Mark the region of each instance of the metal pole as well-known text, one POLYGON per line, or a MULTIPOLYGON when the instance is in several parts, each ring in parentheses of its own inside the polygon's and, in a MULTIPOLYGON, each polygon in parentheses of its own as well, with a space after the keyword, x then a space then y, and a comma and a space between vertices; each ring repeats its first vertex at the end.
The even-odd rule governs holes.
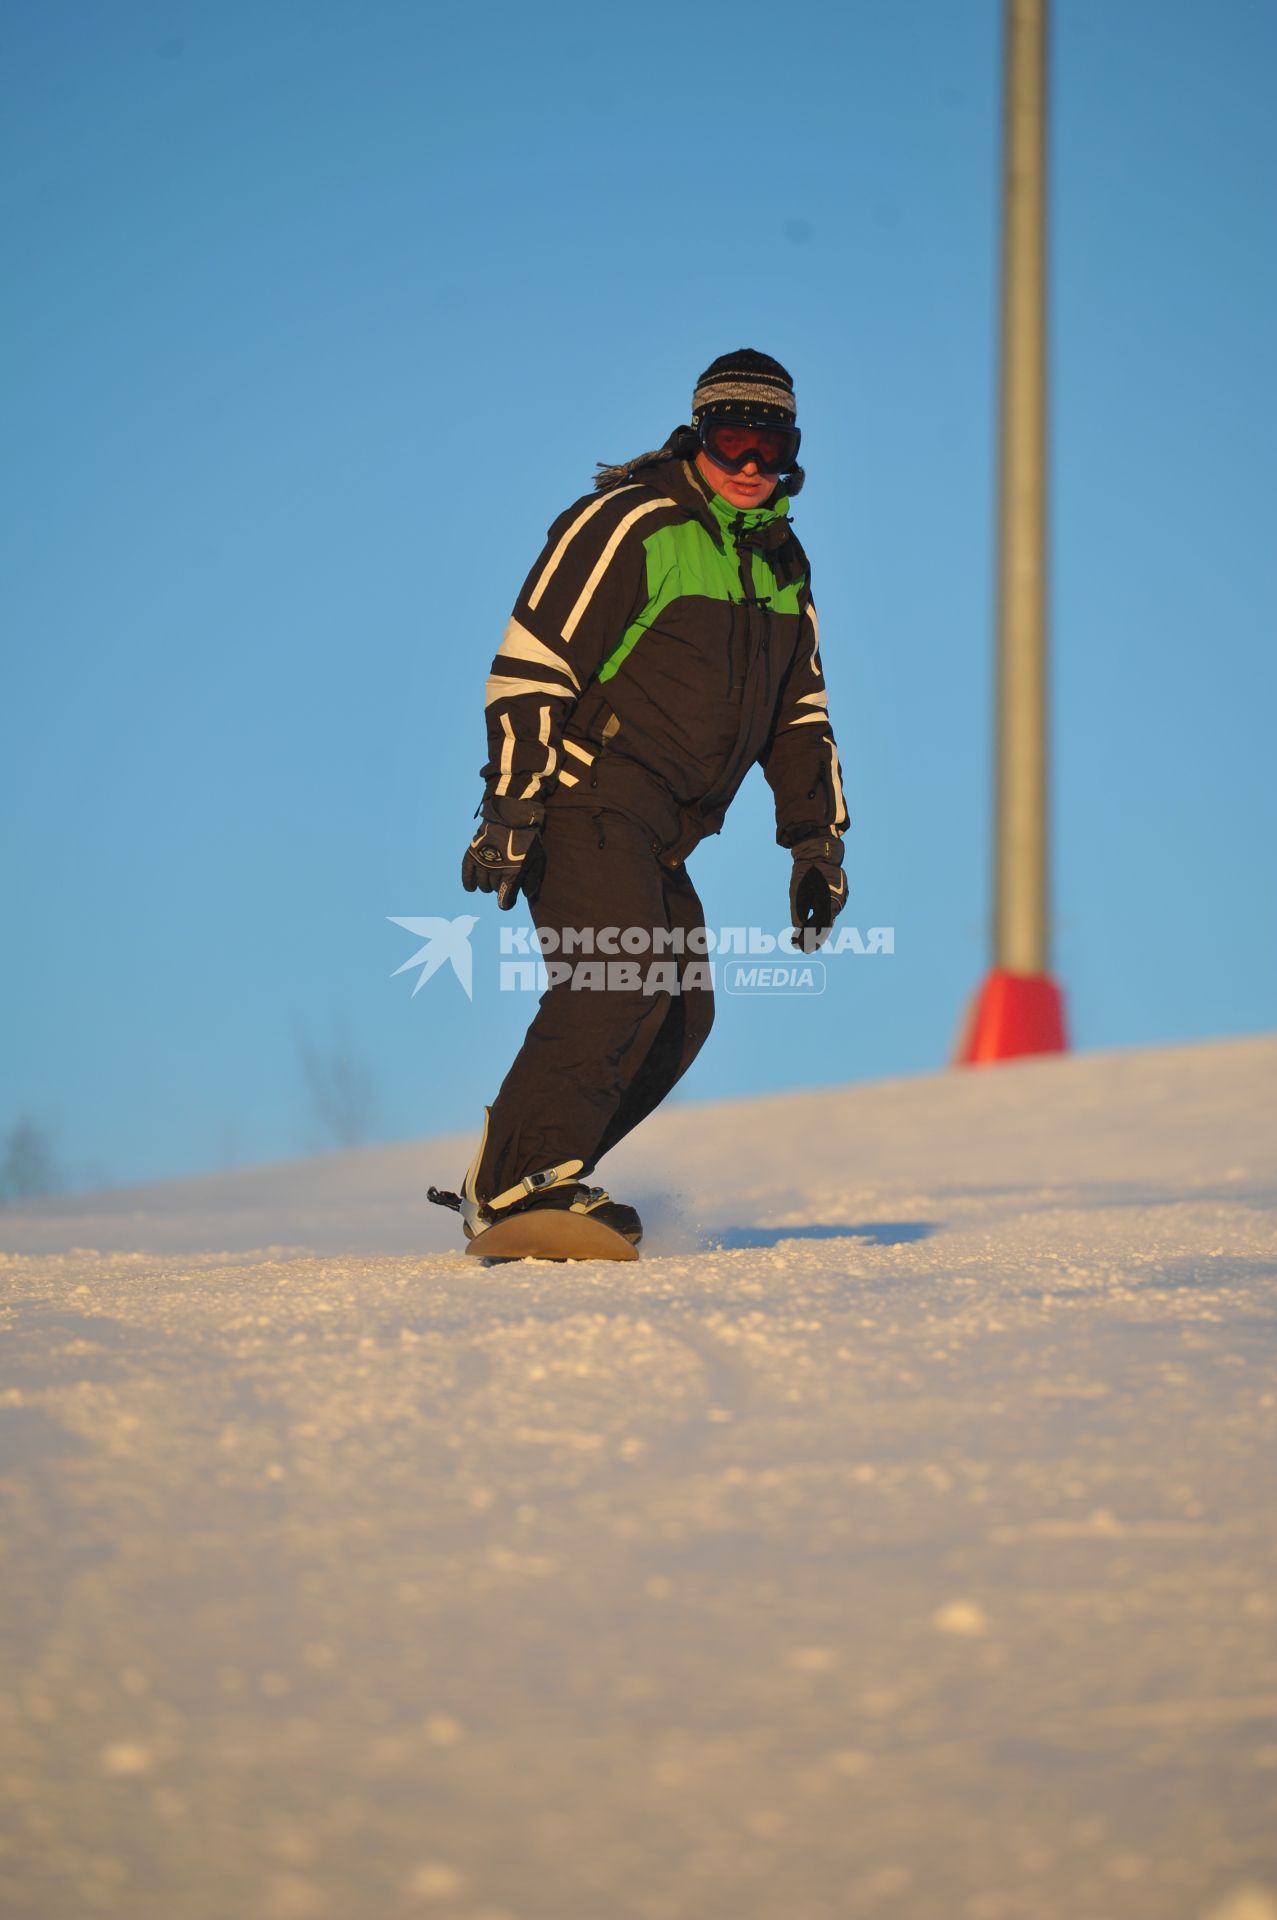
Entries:
POLYGON ((1017 975, 1044 975, 1049 971, 1047 682, 1046 315, 1046 45, 1049 0, 1006 0, 1006 60, 1005 85, 997 692, 997 751, 994 966, 1017 975))

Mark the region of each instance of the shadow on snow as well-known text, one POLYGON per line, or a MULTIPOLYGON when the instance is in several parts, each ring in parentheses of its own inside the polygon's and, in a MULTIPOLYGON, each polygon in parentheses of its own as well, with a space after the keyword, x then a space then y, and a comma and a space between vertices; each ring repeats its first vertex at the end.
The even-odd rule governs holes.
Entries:
POLYGON ((841 1224, 815 1224, 772 1227, 728 1227, 709 1231, 704 1244, 707 1251, 773 1248, 786 1240, 824 1240, 855 1237, 878 1246, 893 1246, 923 1240, 938 1231, 939 1223, 927 1221, 879 1222, 861 1225, 841 1224))

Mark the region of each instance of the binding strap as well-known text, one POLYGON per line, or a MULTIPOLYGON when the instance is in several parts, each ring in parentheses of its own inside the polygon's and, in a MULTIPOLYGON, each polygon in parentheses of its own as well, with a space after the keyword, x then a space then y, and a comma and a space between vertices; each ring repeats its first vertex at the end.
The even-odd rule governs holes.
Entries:
POLYGON ((570 1181, 582 1170, 584 1163, 580 1158, 565 1161, 557 1165, 526 1176, 514 1185, 484 1203, 485 1211, 492 1212, 508 1207, 523 1199, 570 1181))

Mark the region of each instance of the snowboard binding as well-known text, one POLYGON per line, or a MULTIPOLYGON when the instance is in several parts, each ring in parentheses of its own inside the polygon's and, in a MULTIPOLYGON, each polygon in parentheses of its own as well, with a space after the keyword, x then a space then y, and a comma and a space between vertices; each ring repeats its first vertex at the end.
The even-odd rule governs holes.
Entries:
POLYGON ((469 1255, 486 1259, 635 1259, 643 1228, 635 1209, 613 1201, 604 1188, 590 1187, 576 1178, 584 1163, 575 1158, 528 1175, 487 1202, 479 1199, 476 1179, 486 1145, 490 1110, 485 1107, 483 1135, 459 1193, 428 1187, 427 1200, 460 1213, 469 1255))

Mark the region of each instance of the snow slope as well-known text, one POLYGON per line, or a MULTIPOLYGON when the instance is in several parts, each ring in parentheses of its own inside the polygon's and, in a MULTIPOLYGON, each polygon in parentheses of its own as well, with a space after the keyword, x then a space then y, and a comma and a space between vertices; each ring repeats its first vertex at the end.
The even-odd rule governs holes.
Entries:
POLYGON ((475 1269, 423 1186, 457 1181, 471 1144, 457 1138, 31 1207, 0 1216, 5 1312, 0 1418, 5 1670, 0 1708, 0 1915, 19 1920, 126 1914, 137 1920, 401 1920, 858 1920, 1277 1920, 1277 1039, 1031 1063, 986 1072, 664 1111, 612 1159, 604 1177, 654 1223, 640 1265, 475 1269))

